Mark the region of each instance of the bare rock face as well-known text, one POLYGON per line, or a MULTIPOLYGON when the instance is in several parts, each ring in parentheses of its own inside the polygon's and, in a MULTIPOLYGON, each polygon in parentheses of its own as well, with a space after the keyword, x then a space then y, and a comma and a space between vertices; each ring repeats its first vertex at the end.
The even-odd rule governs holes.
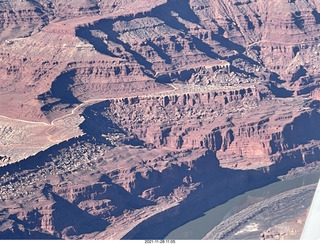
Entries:
MULTIPOLYGON (((132 6, 133 1, 129 0, 117 1, 109 1, 107 2, 82 0, 78 1, 73 0, 68 2, 67 4, 62 1, 46 1, 42 0, 38 1, 21 1, 17 0, 9 1, 6 0, 1 2, 1 26, 0 24, 1 41, 12 38, 28 36, 41 30, 44 26, 48 25, 51 21, 56 20, 72 19, 84 17, 90 17, 120 12, 127 13, 132 11, 128 11, 132 6)), ((153 6, 152 1, 140 1, 142 5, 136 7, 134 11, 140 11, 144 8, 153 6)), ((160 5, 162 1, 158 1, 160 5)))
POLYGON ((1 1, 0 6, 0 102, 0 239, 43 239, 155 239, 165 237, 170 231, 210 209, 247 190, 263 186, 295 168, 317 164, 320 154, 320 110, 319 71, 320 6, 318 1, 297 0, 293 1, 164 0, 80 1, 1 1), (196 211, 189 211, 190 206, 197 206, 196 211))
POLYGON ((270 228, 264 231, 260 234, 260 240, 299 240, 304 226, 305 221, 307 217, 307 214, 302 214, 304 215, 299 216, 295 219, 291 221, 287 221, 285 222, 270 228))

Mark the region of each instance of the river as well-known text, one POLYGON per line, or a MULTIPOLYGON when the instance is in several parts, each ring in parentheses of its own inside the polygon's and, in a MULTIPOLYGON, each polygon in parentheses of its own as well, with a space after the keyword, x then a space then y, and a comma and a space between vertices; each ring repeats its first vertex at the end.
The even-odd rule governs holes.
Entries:
POLYGON ((245 193, 231 199, 225 203, 214 208, 204 213, 204 215, 183 225, 169 233, 164 239, 193 240, 197 240, 201 239, 210 231, 217 225, 231 216, 236 213, 255 203, 256 203, 276 195, 299 187, 319 182, 320 171, 316 172, 312 173, 289 180, 279 181, 268 185, 264 187, 246 192, 245 193))

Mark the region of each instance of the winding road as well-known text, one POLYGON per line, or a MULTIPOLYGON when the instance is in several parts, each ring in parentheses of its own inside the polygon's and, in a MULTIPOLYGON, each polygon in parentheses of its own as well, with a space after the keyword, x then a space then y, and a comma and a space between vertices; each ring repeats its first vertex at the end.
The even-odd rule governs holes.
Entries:
MULTIPOLYGON (((86 101, 83 102, 71 110, 71 112, 67 114, 57 118, 53 119, 50 123, 35 121, 31 121, 20 119, 11 118, 7 116, 1 115, 0 114, 0 118, 7 119, 5 120, 20 122, 28 124, 40 125, 49 127, 51 127, 46 130, 46 134, 49 141, 56 143, 57 141, 51 139, 51 136, 50 131, 54 129, 55 125, 55 122, 62 120, 66 118, 74 115, 76 111, 83 107, 99 102, 110 100, 120 99, 137 97, 139 95, 134 95, 136 96, 117 97, 113 97, 94 99, 90 99, 86 101)), ((172 92, 178 89, 175 85, 171 84, 167 84, 174 89, 172 90, 165 91, 161 92, 158 92, 146 95, 142 95, 138 97, 140 97, 161 96, 165 96, 167 91, 168 92, 172 92)))

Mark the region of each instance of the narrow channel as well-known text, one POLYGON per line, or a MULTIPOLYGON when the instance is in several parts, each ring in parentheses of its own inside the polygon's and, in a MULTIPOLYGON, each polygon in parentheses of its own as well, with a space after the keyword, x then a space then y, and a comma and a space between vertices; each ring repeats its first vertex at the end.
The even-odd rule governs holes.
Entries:
POLYGON ((312 173, 289 180, 279 181, 258 189, 252 190, 231 199, 225 203, 214 208, 204 213, 204 215, 183 225, 169 233, 164 239, 191 240, 197 240, 201 239, 210 231, 216 226, 223 221, 230 217, 234 214, 246 208, 251 205, 276 195, 293 189, 312 184, 317 183, 319 180, 320 172, 318 171, 312 173))

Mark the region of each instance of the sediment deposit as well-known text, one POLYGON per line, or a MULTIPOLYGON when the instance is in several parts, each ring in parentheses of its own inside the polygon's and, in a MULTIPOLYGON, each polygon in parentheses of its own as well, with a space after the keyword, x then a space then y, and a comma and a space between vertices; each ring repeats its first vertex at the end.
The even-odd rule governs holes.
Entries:
POLYGON ((0 239, 14 238, 31 239, 128 239, 134 238, 151 239, 162 238, 173 229, 237 195, 272 182, 298 167, 310 167, 316 165, 320 157, 320 112, 319 71, 320 6, 317 1, 264 1, 194 0, 130 1, 39 1, 1 1, 0 6, 0 184, 0 239), (199 206, 192 213, 188 210, 191 206, 199 206))
POLYGON ((206 235, 205 240, 221 239, 242 240, 246 239, 250 240, 299 240, 300 238, 308 210, 311 204, 312 197, 316 188, 316 184, 302 187, 275 196, 267 200, 255 204, 241 211, 228 219, 217 226, 210 232, 206 235))

